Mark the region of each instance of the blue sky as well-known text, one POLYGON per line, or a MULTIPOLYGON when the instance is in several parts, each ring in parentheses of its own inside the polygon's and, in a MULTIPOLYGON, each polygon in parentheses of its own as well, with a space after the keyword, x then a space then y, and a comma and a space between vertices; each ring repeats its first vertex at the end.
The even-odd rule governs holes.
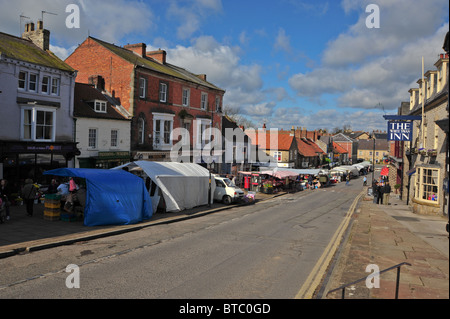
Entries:
POLYGON ((224 101, 225 107, 232 108, 261 128, 264 123, 272 128, 306 127, 310 130, 321 128, 331 129, 349 125, 355 130, 387 129, 383 114, 395 114, 401 102, 409 100, 408 89, 418 86, 416 82, 421 76, 421 56, 425 57, 425 70, 432 69, 442 48, 445 33, 448 29, 448 0, 316 0, 281 0, 277 1, 255 0, 113 0, 109 1, 91 0, 0 0, 0 31, 18 35, 27 20, 36 21, 44 10, 55 14, 44 14, 44 26, 51 31, 51 50, 64 59, 89 35, 118 45, 145 42, 150 50, 161 48, 167 51, 167 61, 197 73, 206 73, 210 81, 226 90, 224 101), (67 4, 77 4, 80 8, 80 29, 70 29, 65 26, 67 4), (380 10, 380 29, 366 28, 366 7, 370 4, 377 4, 380 10), (20 19, 20 14, 30 18, 20 19))

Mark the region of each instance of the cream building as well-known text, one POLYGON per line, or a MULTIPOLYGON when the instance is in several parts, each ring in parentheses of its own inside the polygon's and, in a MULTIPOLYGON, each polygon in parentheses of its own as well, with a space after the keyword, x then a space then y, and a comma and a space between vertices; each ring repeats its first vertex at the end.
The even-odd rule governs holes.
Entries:
POLYGON ((410 98, 409 115, 423 116, 422 121, 414 121, 413 142, 405 144, 405 154, 403 160, 405 164, 404 180, 410 182, 404 183, 404 194, 408 194, 410 204, 413 208, 414 212, 424 214, 446 214, 444 207, 448 207, 448 195, 443 190, 444 179, 449 176, 446 170, 446 154, 447 150, 446 133, 441 129, 439 122, 448 117, 448 54, 441 54, 435 65, 436 69, 425 72, 422 78, 417 81, 419 88, 413 88, 409 90, 410 98))

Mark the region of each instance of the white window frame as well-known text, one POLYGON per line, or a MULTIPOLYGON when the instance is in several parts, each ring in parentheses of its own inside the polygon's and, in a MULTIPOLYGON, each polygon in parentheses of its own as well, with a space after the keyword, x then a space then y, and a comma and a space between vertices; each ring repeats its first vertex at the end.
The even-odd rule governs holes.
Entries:
POLYGON ((56 137, 56 109, 51 107, 32 107, 22 106, 21 109, 21 118, 20 133, 20 137, 22 141, 48 142, 54 142, 56 137), (52 113, 52 118, 50 139, 40 138, 37 137, 37 129, 40 125, 37 122, 37 113, 40 112, 52 113), (27 124, 30 125, 31 133, 29 138, 25 138, 25 111, 31 111, 30 123, 27 124))
POLYGON ((274 151, 273 156, 274 159, 278 162, 282 162, 282 152, 280 151, 274 151))
POLYGON ((221 112, 221 98, 220 96, 216 96, 215 103, 216 108, 216 112, 219 113, 221 112))
POLYGON ((167 102, 167 97, 168 85, 165 83, 161 82, 159 86, 159 101, 165 103, 167 102))
POLYGON ((51 95, 58 96, 60 95, 60 82, 61 82, 59 78, 53 77, 51 79, 51 85, 50 89, 51 95))
POLYGON ((96 150, 98 147, 98 128, 89 128, 88 131, 88 143, 87 143, 89 151, 90 150, 96 150), (92 141, 94 142, 92 146, 92 141))
POLYGON ((107 102, 105 101, 98 100, 94 100, 94 111, 98 113, 107 113, 107 102))
POLYGON ((28 91, 31 92, 38 92, 39 82, 39 74, 37 73, 29 73, 28 76, 28 91), (35 77, 35 80, 33 81, 32 82, 32 77, 35 77), (34 85, 34 89, 31 88, 32 85, 34 85))
POLYGON ((111 137, 110 144, 111 148, 118 148, 119 146, 119 130, 117 129, 111 129, 111 137))
POLYGON ((18 80, 18 89, 24 91, 26 91, 28 87, 28 72, 24 71, 20 71, 19 73, 18 80), (23 79, 20 78, 21 74, 24 74, 25 78, 23 79), (22 88, 21 86, 21 82, 23 86, 22 88))
POLYGON ((211 136, 205 137, 205 140, 203 140, 203 132, 207 129, 211 127, 211 120, 209 119, 202 119, 197 118, 195 121, 196 125, 196 135, 195 140, 196 148, 199 149, 203 149, 207 143, 208 144, 210 142, 211 136))
POLYGON ((156 150, 171 150, 172 145, 172 141, 170 139, 170 135, 173 130, 174 119, 175 115, 170 114, 156 113, 152 113, 153 117, 153 148, 156 150), (168 137, 168 144, 167 141, 167 134, 169 134, 168 137), (157 128, 157 122, 160 125, 157 128), (165 130, 166 127, 169 130, 165 130), (158 134, 159 131, 159 136, 158 134), (166 134, 166 139, 165 137, 166 134))
POLYGON ((139 80, 139 97, 143 99, 145 99, 147 95, 147 79, 143 77, 140 77, 139 80))
POLYGON ((143 145, 145 141, 145 121, 142 117, 138 119, 138 143, 139 145, 143 145))
POLYGON ((417 167, 417 176, 415 194, 415 199, 426 202, 438 204, 440 200, 441 193, 440 176, 441 172, 439 168, 417 167), (433 192, 436 196, 436 201, 429 200, 427 195, 432 194, 433 192), (433 178, 433 171, 437 173, 433 178), (435 191, 431 191, 434 187, 435 191))
POLYGON ((186 88, 183 88, 182 93, 182 105, 186 107, 190 105, 190 89, 186 88))
POLYGON ((41 89, 41 93, 46 94, 50 94, 52 85, 52 80, 50 76, 42 76, 41 89), (47 83, 44 83, 44 80, 47 79, 47 83), (44 90, 44 86, 46 86, 46 90, 44 90))
POLYGON ((207 110, 208 98, 208 94, 203 92, 201 94, 201 103, 200 108, 203 110, 207 110))

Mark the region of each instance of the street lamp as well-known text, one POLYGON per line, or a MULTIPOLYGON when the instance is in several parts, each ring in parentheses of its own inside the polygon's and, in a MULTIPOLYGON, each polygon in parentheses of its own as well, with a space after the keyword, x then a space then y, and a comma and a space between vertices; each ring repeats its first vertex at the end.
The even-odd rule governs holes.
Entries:
POLYGON ((375 163, 375 135, 373 132, 372 135, 369 137, 373 140, 373 144, 372 161, 372 184, 375 179, 374 180, 375 163))

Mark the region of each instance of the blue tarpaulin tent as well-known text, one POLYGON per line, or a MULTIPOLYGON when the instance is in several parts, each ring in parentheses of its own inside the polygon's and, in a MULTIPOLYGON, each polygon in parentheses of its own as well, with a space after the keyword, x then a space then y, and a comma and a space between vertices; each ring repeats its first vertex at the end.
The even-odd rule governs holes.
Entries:
POLYGON ((72 168, 62 168, 45 172, 44 174, 48 175, 85 178, 86 182, 86 204, 84 214, 84 225, 89 226, 112 225, 121 225, 134 224, 150 218, 153 214, 151 200, 144 183, 142 179, 132 174, 122 170, 110 170, 94 169, 72 168))

